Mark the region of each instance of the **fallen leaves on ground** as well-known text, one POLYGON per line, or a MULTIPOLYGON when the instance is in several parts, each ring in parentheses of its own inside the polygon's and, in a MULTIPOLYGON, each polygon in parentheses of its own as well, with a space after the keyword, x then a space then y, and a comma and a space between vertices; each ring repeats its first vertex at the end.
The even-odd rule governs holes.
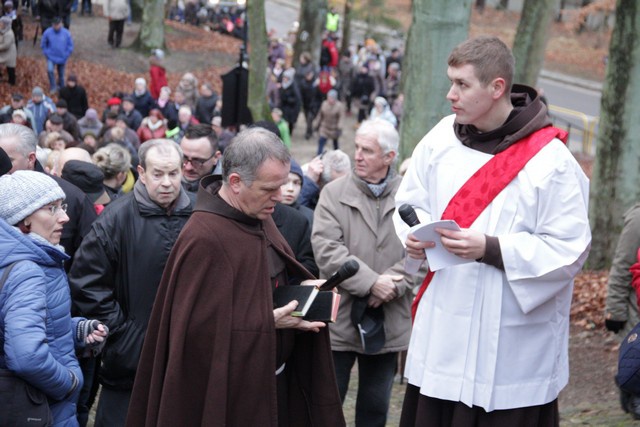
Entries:
POLYGON ((571 324, 590 330, 597 328, 602 328, 604 324, 604 313, 607 287, 608 271, 583 271, 575 278, 573 297, 571 308, 571 324))

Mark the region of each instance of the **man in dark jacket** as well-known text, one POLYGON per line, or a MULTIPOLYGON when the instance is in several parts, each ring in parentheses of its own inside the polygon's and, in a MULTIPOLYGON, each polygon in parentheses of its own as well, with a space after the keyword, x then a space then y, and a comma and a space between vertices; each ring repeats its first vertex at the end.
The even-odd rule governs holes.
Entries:
POLYGON ((127 421, 128 426, 174 426, 178 425, 237 426, 300 426, 339 427, 345 425, 332 366, 327 330, 322 322, 311 322, 291 315, 298 302, 293 301, 283 307, 274 309, 272 292, 275 286, 296 285, 312 276, 299 264, 271 218, 275 205, 281 197, 280 185, 287 179, 290 154, 277 136, 265 129, 251 128, 239 134, 226 150, 223 160, 223 176, 208 176, 201 181, 196 210, 181 234, 168 261, 154 306, 148 335, 145 342, 127 421))
POLYGON ((125 96, 122 101, 122 115, 124 116, 127 126, 136 132, 141 123, 143 118, 142 114, 136 109, 135 104, 135 99, 131 96, 125 96))
POLYGON ((182 150, 172 141, 157 139, 144 142, 139 151, 140 163, 138 170, 140 177, 132 192, 112 202, 93 225, 77 253, 76 260, 69 276, 73 300, 79 312, 88 313, 108 325, 112 335, 103 352, 100 380, 103 386, 96 416, 96 426, 120 426, 124 425, 141 349, 151 311, 164 266, 174 243, 192 211, 192 201, 181 187, 182 150))
POLYGON ((77 82, 77 78, 76 74, 70 74, 67 79, 65 86, 60 89, 59 96, 60 99, 64 99, 67 103, 69 113, 73 114, 78 119, 83 118, 88 108, 89 108, 87 94, 83 86, 79 85, 77 82))

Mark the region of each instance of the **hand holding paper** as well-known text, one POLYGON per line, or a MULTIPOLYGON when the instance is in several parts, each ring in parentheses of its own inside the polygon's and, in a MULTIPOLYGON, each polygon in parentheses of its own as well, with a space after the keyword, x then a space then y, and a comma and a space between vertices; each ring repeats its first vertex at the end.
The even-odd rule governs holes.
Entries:
MULTIPOLYGON (((447 230, 462 231, 454 220, 442 220, 433 222, 426 224, 420 224, 411 228, 410 233, 417 239, 424 242, 433 242, 435 246, 425 249, 425 254, 431 271, 436 271, 445 267, 474 261, 474 259, 466 259, 458 256, 451 252, 443 244, 441 234, 436 231, 437 229, 447 233, 447 230)), ((451 239, 453 246, 457 248, 460 242, 455 242, 455 239, 451 239)))

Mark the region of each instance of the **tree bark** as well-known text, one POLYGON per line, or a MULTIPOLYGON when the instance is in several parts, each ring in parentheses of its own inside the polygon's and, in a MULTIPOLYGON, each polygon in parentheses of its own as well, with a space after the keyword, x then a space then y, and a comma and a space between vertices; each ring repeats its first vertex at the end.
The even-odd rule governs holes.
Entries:
POLYGON ((300 14, 299 21, 300 25, 294 48, 294 66, 298 67, 300 54, 306 51, 310 53, 312 58, 313 63, 319 64, 322 39, 322 35, 326 24, 327 0, 302 0, 300 7, 300 14))
POLYGON ((142 21, 139 34, 134 46, 140 51, 149 53, 152 49, 165 48, 164 21, 164 2, 161 0, 145 0, 142 15, 142 21))
POLYGON ((247 2, 248 26, 249 62, 249 77, 248 106, 250 110, 254 121, 265 120, 271 120, 270 111, 266 96, 266 78, 268 66, 268 55, 265 12, 264 5, 264 0, 252 0, 247 2))
POLYGON ((544 52, 547 41, 548 29, 558 0, 525 0, 520 21, 518 27, 514 42, 513 52, 516 64, 516 71, 514 77, 514 83, 520 83, 535 86, 544 61, 544 52))
POLYGON ((345 2, 344 11, 342 19, 342 31, 341 48, 341 52, 349 49, 351 36, 351 19, 353 7, 353 0, 346 0, 345 2))
POLYGON ((608 63, 601 101, 601 114, 596 156, 591 185, 590 206, 590 218, 593 235, 592 246, 588 263, 588 268, 601 269, 609 267, 619 233, 623 224, 623 213, 640 199, 640 169, 638 165, 640 158, 640 122, 638 118, 640 114, 640 13, 640 7, 636 0, 618 0, 616 7, 616 19, 611 38, 608 63))
POLYGON ((405 97, 404 112, 401 123, 401 141, 400 154, 403 159, 411 156, 413 149, 423 136, 440 120, 451 112, 446 96, 450 83, 446 74, 448 55, 455 46, 466 39, 468 34, 471 10, 471 3, 467 2, 463 8, 459 3, 448 0, 413 0, 412 9, 412 24, 409 31, 403 66, 404 81, 403 92, 405 97))

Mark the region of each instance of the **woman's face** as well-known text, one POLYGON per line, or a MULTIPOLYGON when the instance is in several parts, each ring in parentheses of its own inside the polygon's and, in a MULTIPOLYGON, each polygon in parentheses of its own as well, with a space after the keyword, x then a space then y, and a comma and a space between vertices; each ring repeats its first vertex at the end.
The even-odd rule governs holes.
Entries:
POLYGON ((152 124, 156 124, 158 121, 158 117, 155 115, 149 115, 149 119, 152 124))
POLYGON ((66 204, 62 204, 62 200, 58 200, 42 207, 24 219, 25 226, 30 226, 31 232, 35 233, 44 238, 52 244, 59 244, 61 238, 63 225, 70 220, 66 213, 66 204))

